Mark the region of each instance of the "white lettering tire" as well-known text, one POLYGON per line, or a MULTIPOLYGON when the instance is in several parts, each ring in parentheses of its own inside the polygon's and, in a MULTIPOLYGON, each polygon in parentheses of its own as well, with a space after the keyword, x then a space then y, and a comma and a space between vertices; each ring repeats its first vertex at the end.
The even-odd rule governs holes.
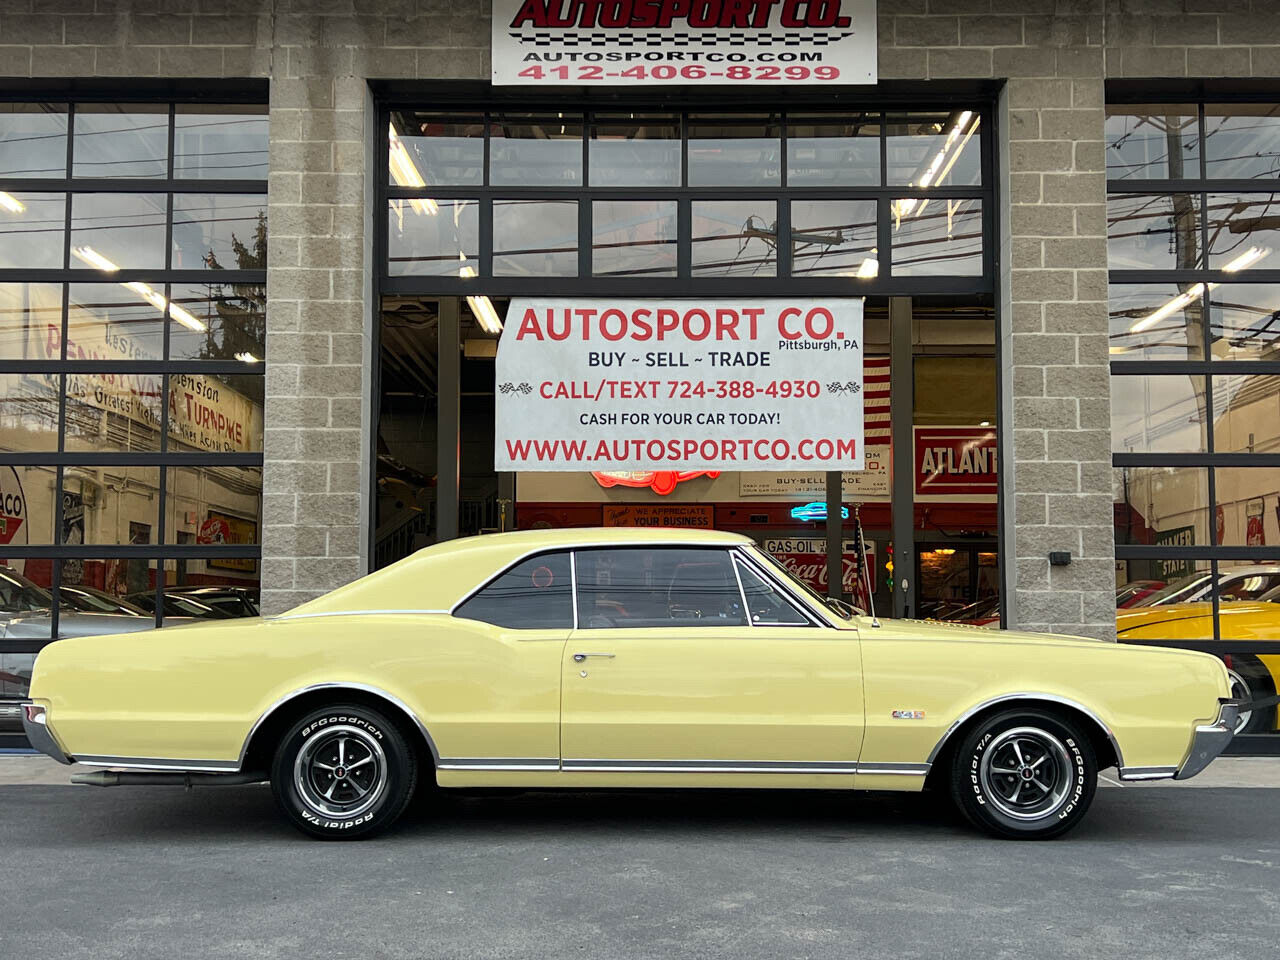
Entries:
POLYGON ((398 728, 384 714, 363 705, 342 704, 310 711, 292 726, 279 745, 271 768, 272 791, 283 814, 304 833, 315 838, 332 840, 367 838, 391 826, 403 813, 414 793, 418 774, 416 755, 398 728))
POLYGON ((1084 817, 1097 788, 1097 761, 1090 740, 1077 723, 1052 712, 1028 707, 1004 710, 980 721, 965 733, 953 757, 950 784, 953 801, 969 821, 990 834, 1007 839, 1049 839, 1066 833, 1084 817))

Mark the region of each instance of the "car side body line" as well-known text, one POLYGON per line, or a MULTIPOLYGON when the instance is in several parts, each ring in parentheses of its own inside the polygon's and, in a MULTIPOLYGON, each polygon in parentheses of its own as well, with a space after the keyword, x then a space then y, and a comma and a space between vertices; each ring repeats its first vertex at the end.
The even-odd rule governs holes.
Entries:
POLYGON ((331 617, 354 616, 387 615, 442 615, 450 613, 445 609, 358 609, 352 610, 316 612, 292 614, 285 614, 263 619, 267 624, 306 619, 331 617))
POLYGON ((315 691, 328 689, 338 691, 345 689, 368 693, 383 699, 400 710, 403 714, 413 722, 427 744, 432 755, 433 763, 439 765, 440 757, 436 744, 419 717, 401 700, 381 688, 358 682, 323 682, 306 686, 295 690, 274 702, 254 723, 245 738, 238 759, 231 768, 236 771, 242 770, 250 746, 256 733, 271 715, 282 707, 301 696, 315 691))
POLYGON ((932 765, 956 730, 978 713, 990 707, 1001 703, 1017 701, 1036 700, 1052 703, 1074 709, 1088 717, 1107 738, 1115 754, 1117 768, 1124 769, 1123 755, 1116 739, 1108 725, 1101 720, 1094 711, 1074 700, 1051 694, 1032 692, 1016 692, 991 698, 969 708, 954 721, 928 755, 927 763, 932 765))

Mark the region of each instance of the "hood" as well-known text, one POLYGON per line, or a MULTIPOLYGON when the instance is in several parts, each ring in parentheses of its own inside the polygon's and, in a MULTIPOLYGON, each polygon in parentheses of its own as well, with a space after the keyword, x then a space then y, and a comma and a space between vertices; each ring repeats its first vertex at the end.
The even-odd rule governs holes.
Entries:
POLYGON ((864 637, 891 636, 895 639, 909 639, 1014 643, 1039 643, 1070 644, 1094 646, 1101 644, 1111 646, 1110 642, 1088 637, 997 629, 993 627, 940 621, 906 619, 902 620, 882 619, 880 628, 872 627, 868 618, 859 618, 859 629, 864 637))

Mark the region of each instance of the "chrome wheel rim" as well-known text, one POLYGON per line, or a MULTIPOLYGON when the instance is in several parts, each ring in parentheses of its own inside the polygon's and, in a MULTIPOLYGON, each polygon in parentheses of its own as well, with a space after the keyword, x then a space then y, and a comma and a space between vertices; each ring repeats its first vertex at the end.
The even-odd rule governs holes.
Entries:
POLYGON ((991 804, 1004 815, 1019 820, 1034 820, 1053 815, 1065 804, 1075 775, 1074 765, 1066 747, 1058 737, 1040 728, 1030 727, 1017 727, 998 734, 983 752, 980 763, 980 775, 983 791, 991 804))
POLYGON ((366 731, 352 725, 337 725, 326 728, 306 741, 295 759, 294 780, 299 794, 305 804, 318 814, 337 819, 349 819, 363 814, 377 802, 385 788, 387 776, 386 757, 381 745, 366 731))
MULTIPOLYGON (((1251 689, 1244 677, 1233 668, 1228 667, 1228 671, 1231 688, 1232 697, 1249 703, 1253 699, 1251 689)), ((1248 724, 1251 717, 1251 711, 1241 711, 1238 715, 1234 730, 1235 735, 1241 733, 1248 724)))

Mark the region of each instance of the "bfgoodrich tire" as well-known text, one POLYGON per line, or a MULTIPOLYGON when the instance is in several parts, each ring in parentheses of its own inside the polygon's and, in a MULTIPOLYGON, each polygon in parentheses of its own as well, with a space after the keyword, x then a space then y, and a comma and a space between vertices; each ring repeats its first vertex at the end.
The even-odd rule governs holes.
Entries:
POLYGON ((414 792, 418 773, 416 756, 397 726, 379 711, 358 704, 340 704, 310 711, 288 731, 278 747, 272 766, 271 784, 275 798, 285 816, 304 833, 320 839, 365 839, 391 826, 402 815, 414 792))
POLYGON ((1062 835, 1081 821, 1094 796, 1097 780, 1097 762, 1089 739, 1076 723, 1047 711, 1017 707, 991 716, 969 730, 957 747, 951 772, 951 796, 962 814, 976 826, 995 836, 1012 839, 1047 839, 1062 835))

